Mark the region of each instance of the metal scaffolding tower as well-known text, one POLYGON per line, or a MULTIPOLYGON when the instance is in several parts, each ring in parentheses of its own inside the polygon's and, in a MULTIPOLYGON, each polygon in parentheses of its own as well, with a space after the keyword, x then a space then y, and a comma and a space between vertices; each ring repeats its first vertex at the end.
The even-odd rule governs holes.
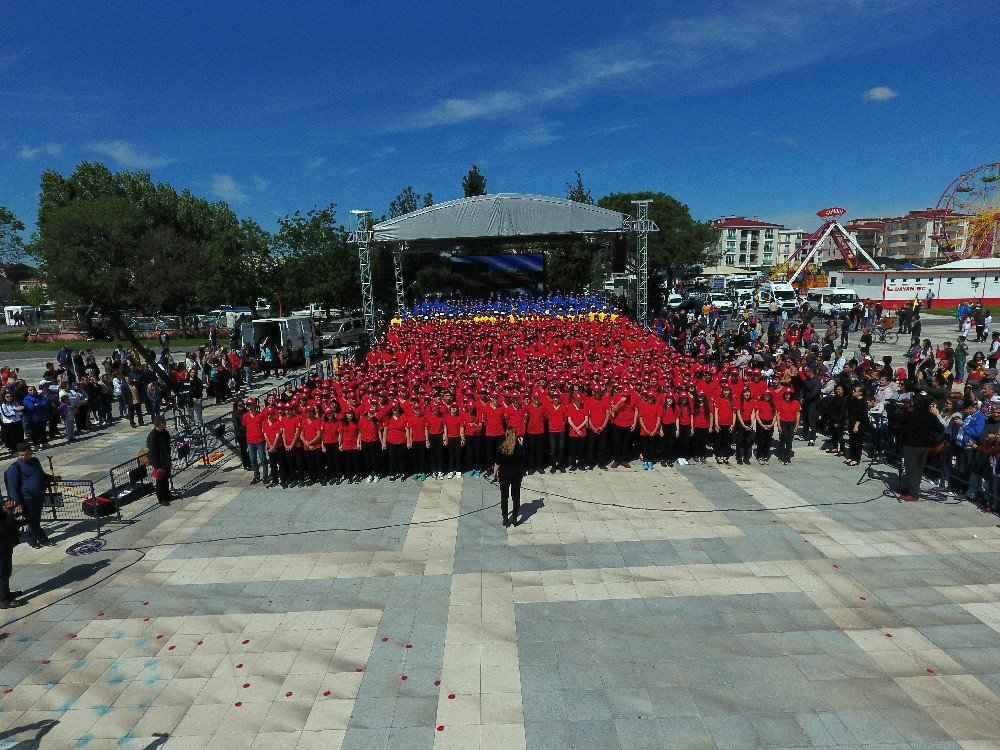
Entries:
POLYGON ((658 226, 649 217, 649 205, 652 201, 647 199, 631 201, 636 207, 636 214, 632 229, 637 239, 636 280, 636 320, 642 327, 648 327, 649 323, 648 302, 648 234, 659 230, 658 226))
MULTIPOLYGON (((353 210, 349 212, 356 217, 356 230, 348 236, 349 241, 357 245, 358 250, 363 313, 365 329, 371 341, 375 341, 375 318, 372 287, 372 275, 370 255, 370 246, 373 234, 371 230, 371 210, 353 210)), ((397 279, 400 278, 397 271, 397 279)))
POLYGON ((395 286, 396 308, 397 315, 402 316, 405 308, 405 301, 402 262, 402 255, 406 248, 405 243, 394 245, 392 249, 395 286))

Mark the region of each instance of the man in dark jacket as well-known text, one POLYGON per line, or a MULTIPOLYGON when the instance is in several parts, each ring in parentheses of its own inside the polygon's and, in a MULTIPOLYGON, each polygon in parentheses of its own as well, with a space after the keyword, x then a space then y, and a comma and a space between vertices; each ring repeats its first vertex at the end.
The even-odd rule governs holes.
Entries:
POLYGON ((14 500, 8 499, 0 504, 0 610, 20 606, 24 603, 18 599, 23 592, 10 590, 10 580, 12 573, 13 550, 19 541, 19 519, 22 509, 14 500))
POLYGON ((153 428, 147 437, 147 459, 153 471, 156 497, 161 505, 168 506, 173 499, 170 490, 171 449, 170 436, 166 428, 166 418, 158 414, 153 420, 153 428))
POLYGON ((29 546, 37 549, 54 543, 50 542, 40 524, 43 501, 46 489, 54 482, 58 482, 61 477, 44 472, 38 459, 33 457, 30 444, 23 442, 17 446, 18 459, 5 471, 5 483, 10 499, 22 508, 27 524, 26 536, 29 546))
POLYGON ((904 472, 900 498, 905 501, 913 501, 918 498, 921 479, 930 447, 937 444, 944 436, 943 426, 937 415, 937 409, 932 400, 924 396, 920 396, 915 399, 910 410, 901 412, 890 419, 890 425, 896 429, 903 458, 904 472))
POLYGON ((818 417, 817 407, 821 396, 821 384, 819 379, 810 367, 803 367, 801 371, 802 383, 801 393, 803 438, 807 440, 810 447, 815 445, 818 417))

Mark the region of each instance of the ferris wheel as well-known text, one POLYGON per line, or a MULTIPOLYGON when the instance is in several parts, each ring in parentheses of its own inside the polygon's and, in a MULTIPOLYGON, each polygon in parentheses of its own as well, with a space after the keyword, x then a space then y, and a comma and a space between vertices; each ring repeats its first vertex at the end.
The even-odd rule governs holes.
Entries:
POLYGON ((994 163, 979 166, 960 175, 951 182, 939 200, 936 209, 936 225, 935 237, 942 252, 954 258, 985 258, 1000 256, 1000 164, 994 163))

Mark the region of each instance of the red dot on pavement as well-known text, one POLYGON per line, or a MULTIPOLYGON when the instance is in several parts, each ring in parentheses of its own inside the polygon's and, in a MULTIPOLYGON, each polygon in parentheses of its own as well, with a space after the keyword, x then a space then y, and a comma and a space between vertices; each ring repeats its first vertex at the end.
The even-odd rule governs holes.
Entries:
POLYGON ((158 634, 156 637, 157 640, 159 640, 163 638, 164 637, 163 634, 158 634))
POLYGON ((149 622, 150 620, 150 618, 146 617, 147 618, 143 618, 144 623, 145 622, 149 622))
POLYGON ((441 684, 441 680, 435 680, 434 683, 435 686, 440 686, 441 684))
POLYGON ((860 600, 865 601, 866 601, 866 597, 864 596, 859 596, 860 600))
POLYGON ((887 633, 885 634, 887 638, 891 638, 893 637, 891 633, 887 633))
POLYGON ((142 604, 145 606, 149 605, 150 602, 148 601, 144 601, 142 604))
POLYGON ((249 644, 250 640, 248 639, 246 639, 242 641, 242 644, 245 645, 249 644))
POLYGON ((285 693, 286 698, 287 697, 291 697, 293 694, 292 690, 285 693))
POLYGON ((173 650, 177 647, 174 645, 170 645, 169 647, 168 645, 168 650, 173 650))
POLYGON ((364 670, 360 667, 356 667, 355 671, 356 673, 360 673, 364 670))
POLYGON ((444 730, 444 725, 438 725, 435 729, 439 732, 443 732, 444 730))
POLYGON ((929 668, 926 669, 927 673, 932 674, 934 674, 935 673, 933 669, 929 668))
POLYGON ((245 683, 241 686, 245 689, 250 687, 250 683, 245 683))
POLYGON ((242 702, 238 701, 234 703, 235 707, 240 707, 244 704, 242 702))
POLYGON ((837 564, 833 564, 832 567, 836 569, 839 569, 840 566, 837 564))
POLYGON ((203 645, 203 641, 199 640, 200 641, 197 641, 196 645, 203 645))
POLYGON ((49 664, 50 662, 50 660, 48 659, 46 659, 41 663, 45 664, 49 664))
POLYGON ((454 694, 449 694, 448 699, 450 700, 454 700, 456 697, 456 695, 454 694))
POLYGON ((74 634, 70 634, 69 638, 72 639, 74 639, 78 637, 76 633, 72 633, 74 634))
POLYGON ((384 637, 380 640, 384 643, 389 641, 389 639, 388 637, 384 637))
POLYGON ((237 669, 242 669, 244 665, 242 663, 238 663, 236 666, 237 669))
POLYGON ((412 644, 406 644, 405 648, 408 649, 412 649, 412 644))
POLYGON ((12 692, 12 688, 7 688, 3 690, 4 694, 9 694, 12 692))
POLYGON ((329 697, 331 695, 331 691, 328 690, 323 693, 324 698, 325 697, 329 697))
POLYGON ((105 614, 105 612, 101 611, 102 612, 98 612, 97 615, 99 617, 103 617, 105 614))
POLYGON ((404 675, 401 676, 401 679, 404 681, 408 680, 408 676, 404 674, 404 675))

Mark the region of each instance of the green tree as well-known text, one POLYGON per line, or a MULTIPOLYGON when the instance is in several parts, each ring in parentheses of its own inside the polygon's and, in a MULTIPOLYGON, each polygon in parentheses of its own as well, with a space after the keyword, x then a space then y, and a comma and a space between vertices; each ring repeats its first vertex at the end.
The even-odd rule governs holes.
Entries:
POLYGON ((336 222, 336 205, 331 203, 327 207, 310 209, 304 215, 297 211, 279 220, 279 229, 276 235, 275 273, 271 275, 276 281, 275 292, 286 310, 312 303, 318 303, 327 308, 357 308, 360 304, 360 289, 359 270, 356 258, 347 245, 345 228, 336 222))
POLYGON ((479 170, 477 165, 473 164, 472 167, 462 181, 462 186, 465 197, 477 196, 486 194, 486 179, 479 170))
POLYGON ((434 204, 434 200, 431 192, 427 192, 422 199, 422 204, 424 208, 430 207, 434 204))
MULTIPOLYGON (((705 263, 708 247, 714 239, 715 231, 710 224, 692 219, 687 206, 663 193, 646 191, 634 193, 619 193, 603 196, 597 205, 634 216, 635 208, 630 201, 648 199, 652 201, 649 207, 649 217, 659 226, 659 231, 648 235, 650 309, 658 309, 661 303, 660 279, 665 280, 668 287, 672 285, 675 278, 689 269, 705 263)), ((629 238, 630 251, 635 251, 635 235, 629 238)))
POLYGON ((21 257, 24 247, 23 240, 20 233, 25 230, 25 226, 14 214, 4 207, 0 205, 0 262, 10 262, 21 257))
POLYGON ((585 187, 581 175, 580 171, 575 171, 576 180, 575 183, 566 182, 567 194, 567 198, 573 201, 593 205, 594 201, 591 190, 585 187))
POLYGON ((389 209, 389 218, 396 218, 403 215, 414 212, 418 209, 418 199, 411 186, 407 186, 399 195, 390 202, 389 209))

